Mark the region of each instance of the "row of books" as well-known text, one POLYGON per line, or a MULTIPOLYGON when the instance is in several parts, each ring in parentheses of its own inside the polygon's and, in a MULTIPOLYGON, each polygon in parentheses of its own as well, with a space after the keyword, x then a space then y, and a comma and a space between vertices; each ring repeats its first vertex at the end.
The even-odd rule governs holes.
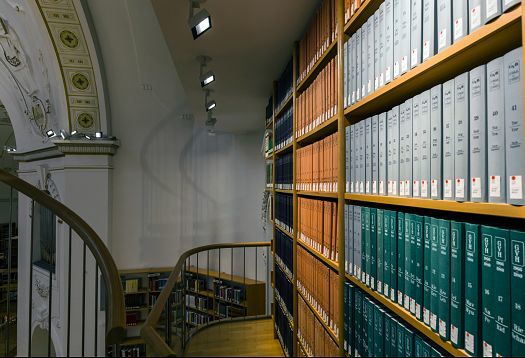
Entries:
MULTIPOLYGON (((132 346, 128 346, 122 347, 120 349, 120 357, 141 357, 145 356, 145 353, 143 349, 143 345, 136 345, 132 346)), ((108 356, 112 356, 111 354, 108 356)))
POLYGON ((339 357, 339 350, 337 345, 322 324, 308 306, 300 295, 298 298, 298 306, 297 310, 298 314, 298 338, 302 346, 306 351, 306 355, 310 357, 339 357))
POLYGON ((525 303, 523 267, 525 256, 525 232, 387 210, 356 206, 345 206, 346 270, 370 287, 404 308, 446 340, 450 340, 454 346, 465 349, 471 355, 491 354, 506 356, 521 356, 525 354, 525 342, 523 334, 525 327, 525 317, 523 310, 525 303))
POLYGON ((207 310, 208 308, 208 300, 206 297, 202 297, 189 294, 185 295, 186 301, 186 306, 188 307, 197 309, 202 310, 207 310))
POLYGON ((297 246, 297 288, 309 302, 317 311, 327 326, 331 328, 337 337, 339 330, 339 321, 338 317, 339 307, 338 273, 334 271, 302 247, 297 246))
POLYGON ((389 111, 372 117, 346 128, 347 155, 346 170, 348 191, 358 193, 416 197, 463 201, 494 202, 524 205, 525 176, 525 163, 523 109, 522 49, 518 48, 501 57, 421 93, 389 111))
POLYGON ((339 161, 339 149, 337 132, 328 136, 323 139, 301 148, 296 151, 296 158, 297 162, 296 171, 296 183, 298 190, 330 192, 337 192, 338 173, 339 161))
POLYGON ((279 150, 292 142, 293 138, 293 106, 290 106, 287 110, 282 113, 275 121, 275 149, 279 150))
POLYGON ((360 7, 362 1, 360 0, 344 0, 344 22, 347 23, 350 19, 360 7))
POLYGON ((325 257, 336 262, 338 261, 338 245, 337 214, 337 202, 333 201, 329 201, 299 197, 298 200, 298 239, 304 242, 310 247, 321 254, 325 257))
POLYGON ((276 332, 280 340, 287 357, 291 357, 293 354, 293 335, 294 337, 293 331, 289 324, 286 316, 279 305, 275 305, 275 315, 274 319, 276 332))
POLYGON ((519 0, 494 1, 476 0, 385 0, 378 9, 350 38, 344 46, 345 57, 344 62, 345 74, 344 78, 345 100, 345 107, 351 105, 435 55, 487 23, 493 20, 519 2, 519 0))
POLYGON ((152 273, 148 274, 148 286, 151 291, 159 291, 163 290, 168 280, 168 273, 152 273))
POLYGON ((134 293, 139 291, 139 279, 125 279, 124 281, 123 279, 123 284, 124 292, 127 293, 134 293))
POLYGON ((215 313, 221 318, 226 318, 228 317, 233 318, 238 317, 242 317, 246 316, 246 308, 237 306, 233 306, 229 304, 226 304, 221 302, 217 302, 216 310, 215 313))
POLYGON ((275 246, 276 260, 280 261, 280 263, 286 267, 286 269, 290 275, 293 271, 293 242, 291 238, 280 230, 281 229, 276 228, 274 237, 275 241, 275 246))
POLYGON ((186 289, 192 291, 197 292, 204 291, 208 288, 206 288, 206 284, 204 279, 199 278, 192 273, 187 272, 186 275, 186 289))
POLYGON ((208 323, 211 317, 207 314, 203 314, 198 312, 187 310, 186 313, 186 322, 192 325, 203 325, 208 323))
POLYGON ((337 76, 337 55, 321 71, 307 89, 298 96, 296 102, 297 113, 296 118, 296 137, 299 137, 311 131, 315 128, 334 116, 337 112, 338 95, 337 76))
POLYGON ((286 100, 292 95, 293 89, 293 61, 294 60, 290 59, 285 68, 285 69, 278 80, 276 85, 275 104, 275 112, 278 112, 283 106, 286 100))
POLYGON ((276 189, 284 189, 291 190, 293 186, 293 152, 288 152, 276 158, 275 161, 276 170, 275 185, 276 189))
POLYGON ((344 288, 344 350, 353 356, 370 357, 442 357, 443 355, 427 341, 412 330, 410 326, 405 324, 396 318, 380 305, 376 303, 365 293, 358 288, 347 282, 344 288))
POLYGON ((273 162, 271 161, 266 161, 265 164, 266 182, 266 187, 268 188, 272 188, 273 186, 273 162))
POLYGON ((293 313, 293 288, 292 283, 288 280, 286 276, 281 270, 279 266, 275 266, 275 272, 274 270, 275 278, 275 290, 277 291, 276 296, 278 296, 280 300, 284 303, 285 311, 284 313, 291 318, 293 313))
POLYGON ((263 142, 263 149, 265 157, 269 157, 273 152, 274 148, 273 139, 273 133, 271 129, 266 129, 265 132, 263 142))
POLYGON ((125 296, 125 305, 126 309, 137 309, 142 308, 147 305, 146 304, 146 295, 142 294, 136 294, 128 295, 130 294, 126 295, 125 296))
POLYGON ((266 114, 265 118, 265 122, 266 126, 270 125, 272 123, 273 117, 273 98, 271 95, 266 106, 266 110, 265 114, 266 114))
POLYGON ((293 196, 289 194, 275 193, 275 207, 276 211, 275 216, 275 222, 281 227, 286 230, 290 233, 293 233, 293 196))
POLYGON ((307 31, 299 43, 298 64, 298 83, 304 79, 316 62, 326 50, 332 42, 336 40, 336 0, 323 0, 320 7, 314 17, 307 31))
POLYGON ((224 282, 216 280, 215 291, 215 296, 223 300, 239 304, 244 300, 243 290, 241 288, 233 287, 229 285, 220 284, 224 282))

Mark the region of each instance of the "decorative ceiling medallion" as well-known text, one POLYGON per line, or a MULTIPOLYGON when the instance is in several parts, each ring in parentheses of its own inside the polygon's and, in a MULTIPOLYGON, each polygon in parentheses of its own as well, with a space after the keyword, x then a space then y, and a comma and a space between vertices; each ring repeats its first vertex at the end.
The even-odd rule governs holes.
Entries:
POLYGON ((72 32, 68 30, 62 30, 60 34, 60 39, 64 45, 72 49, 78 47, 79 43, 79 41, 76 35, 72 32))
POLYGON ((76 73, 72 78, 72 82, 75 87, 80 90, 86 90, 89 86, 89 82, 88 78, 84 75, 80 73, 76 73))
POLYGON ((94 123, 93 117, 88 113, 84 113, 86 112, 82 113, 78 116, 77 121, 80 126, 85 129, 88 129, 92 127, 94 123))

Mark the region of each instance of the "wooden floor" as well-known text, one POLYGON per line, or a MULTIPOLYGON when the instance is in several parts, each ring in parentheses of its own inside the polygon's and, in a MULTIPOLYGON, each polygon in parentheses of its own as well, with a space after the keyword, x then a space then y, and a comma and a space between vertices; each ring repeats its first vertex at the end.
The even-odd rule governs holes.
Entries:
POLYGON ((273 324, 271 319, 219 324, 203 330, 195 335, 190 341, 189 345, 186 350, 185 356, 265 356, 282 357, 283 353, 279 341, 274 339, 273 328, 273 324))

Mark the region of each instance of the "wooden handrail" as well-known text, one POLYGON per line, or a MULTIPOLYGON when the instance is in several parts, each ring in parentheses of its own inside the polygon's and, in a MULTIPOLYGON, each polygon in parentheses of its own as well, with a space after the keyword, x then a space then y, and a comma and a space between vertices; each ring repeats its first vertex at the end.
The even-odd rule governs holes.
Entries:
POLYGON ((156 326, 182 270, 182 267, 187 258, 195 254, 205 251, 221 249, 236 248, 267 247, 272 244, 269 242, 245 242, 241 243, 212 244, 194 248, 184 252, 178 260, 171 273, 165 286, 159 295, 141 330, 141 336, 145 341, 154 351, 153 356, 169 357, 177 355, 171 348, 160 336, 155 329, 156 326))
POLYGON ((25 181, 1 169, 0 170, 0 182, 5 184, 23 194, 48 209, 65 222, 80 238, 86 245, 93 255, 99 267, 106 286, 107 292, 108 307, 106 327, 106 345, 119 344, 125 336, 125 311, 123 291, 121 286, 119 274, 115 263, 106 245, 94 230, 78 215, 70 209, 44 192, 25 181))

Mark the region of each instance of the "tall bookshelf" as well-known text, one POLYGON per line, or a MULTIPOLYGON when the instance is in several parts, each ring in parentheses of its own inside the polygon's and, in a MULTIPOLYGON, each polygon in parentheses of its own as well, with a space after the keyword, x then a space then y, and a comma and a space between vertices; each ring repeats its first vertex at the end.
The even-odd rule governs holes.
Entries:
MULTIPOLYGON (((297 98, 313 81, 319 72, 338 54, 343 54, 344 42, 374 14, 383 1, 379 0, 356 1, 359 5, 352 14, 345 10, 345 0, 336 0, 336 16, 337 36, 335 41, 326 48, 304 77, 298 82, 298 44, 293 52, 293 93, 286 105, 294 106, 293 139, 292 144, 272 153, 274 168, 276 158, 287 152, 293 152, 293 190, 275 189, 275 169, 274 174, 273 198, 278 193, 293 194, 293 233, 286 231, 273 221, 273 233, 277 228, 287 233, 293 241, 293 271, 289 280, 293 283, 293 311, 289 320, 294 333, 293 351, 290 355, 305 355, 306 349, 298 337, 298 299, 304 298, 297 285, 297 248, 303 249, 337 273, 339 278, 339 327, 342 327, 344 308, 344 284, 350 282, 396 317, 445 353, 452 356, 466 356, 468 352, 456 348, 448 341, 442 340, 439 335, 405 309, 372 289, 345 271, 345 229, 344 210, 345 204, 358 205, 416 213, 423 215, 442 215, 459 218, 468 221, 471 217, 476 222, 486 222, 520 230, 525 218, 525 206, 516 206, 504 204, 448 201, 392 196, 355 194, 346 192, 345 163, 345 127, 362 121, 368 116, 388 111, 391 107, 421 92, 506 53, 515 48, 522 46, 525 24, 522 20, 525 9, 521 4, 481 27, 405 73, 353 105, 344 107, 344 56, 337 56, 337 83, 338 93, 336 114, 308 133, 298 136, 296 132, 297 98), (339 145, 338 184, 336 192, 309 192, 297 189, 297 178, 296 165, 298 149, 334 133, 337 134, 339 145), (298 238, 298 199, 303 197, 325 199, 337 202, 337 219, 339 256, 337 261, 331 261, 298 238)), ((338 345, 340 356, 345 355, 343 334, 336 335, 314 307, 310 305, 311 310, 338 345)), ((284 108, 274 108, 273 123, 284 108)), ((274 259, 275 263, 275 241, 274 237, 274 259)), ((279 269, 276 262, 274 270, 279 269)))

